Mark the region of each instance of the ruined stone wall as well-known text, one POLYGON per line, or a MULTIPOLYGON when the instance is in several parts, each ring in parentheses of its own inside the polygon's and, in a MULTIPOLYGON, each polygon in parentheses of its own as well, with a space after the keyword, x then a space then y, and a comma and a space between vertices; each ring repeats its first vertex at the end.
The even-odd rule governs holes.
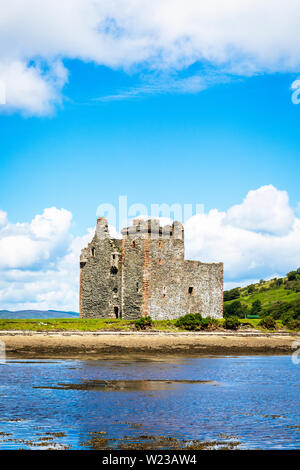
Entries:
POLYGON ((222 318, 223 314, 223 263, 203 263, 196 261, 185 260, 184 265, 184 270, 182 286, 183 291, 184 307, 188 313, 201 313, 204 317, 209 316, 216 318, 222 318), (192 293, 188 292, 191 286, 193 289, 192 293))
POLYGON ((200 313, 204 316, 222 317, 223 293, 223 263, 203 263, 195 261, 184 260, 184 236, 183 227, 180 223, 176 222, 171 226, 160 227, 158 221, 134 221, 134 226, 122 230, 123 240, 113 239, 109 236, 106 219, 98 219, 95 237, 86 249, 82 250, 81 261, 81 272, 80 293, 81 315, 85 317, 109 317, 116 318, 116 308, 118 317, 132 319, 149 315, 154 319, 172 319, 177 318, 187 313, 200 313))
POLYGON ((177 318, 188 313, 200 313, 204 316, 211 316, 215 318, 221 318, 222 314, 223 294, 222 290, 223 278, 223 267, 222 263, 202 263, 195 261, 185 261, 183 253, 184 248, 182 240, 176 240, 172 239, 159 242, 151 241, 151 256, 150 254, 151 262, 149 288, 150 293, 149 300, 149 314, 154 319, 172 319, 177 318), (158 244, 163 243, 162 247, 158 244))
POLYGON ((158 240, 150 240, 150 247, 149 286, 149 294, 148 307, 149 315, 154 319, 168 319, 175 318, 183 314, 181 306, 182 301, 181 296, 182 291, 181 286, 182 282, 184 255, 184 243, 183 239, 174 239, 173 237, 163 238, 162 237, 158 240))
POLYGON ((120 317, 121 307, 121 283, 122 275, 121 252, 121 241, 117 240, 111 239, 109 235, 107 225, 101 225, 101 221, 97 226, 95 235, 91 243, 82 252, 80 263, 80 313, 82 317, 97 318, 101 317, 106 318, 116 318, 116 312, 120 317), (115 309, 118 309, 117 313, 115 309))
POLYGON ((144 239, 136 237, 127 237, 122 240, 122 250, 123 262, 122 294, 123 318, 130 319, 136 319, 142 315, 143 301, 143 285, 144 263, 144 239))

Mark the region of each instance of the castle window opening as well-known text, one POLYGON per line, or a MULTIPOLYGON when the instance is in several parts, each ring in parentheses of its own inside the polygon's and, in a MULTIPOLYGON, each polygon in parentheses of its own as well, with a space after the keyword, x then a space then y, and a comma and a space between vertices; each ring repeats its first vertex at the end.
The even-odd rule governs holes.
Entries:
POLYGON ((112 258, 111 262, 113 266, 116 266, 118 262, 118 255, 114 254, 112 254, 112 258))
POLYGON ((167 289, 165 285, 163 288, 163 297, 166 297, 167 289))
POLYGON ((136 289, 138 293, 139 291, 139 283, 137 282, 136 285, 136 289))
POLYGON ((136 248, 136 243, 134 240, 132 243, 132 247, 135 248, 136 248))
POLYGON ((116 318, 118 319, 119 317, 119 308, 116 306, 114 306, 114 313, 116 318))
POLYGON ((193 293, 194 288, 193 287, 189 287, 188 290, 189 295, 192 295, 193 293))
POLYGON ((118 271, 117 267, 113 266, 112 266, 110 271, 111 273, 111 274, 115 275, 119 272, 118 271))
POLYGON ((117 287, 114 287, 113 290, 114 293, 117 293, 118 291, 117 287))
POLYGON ((92 257, 95 257, 95 250, 94 246, 91 250, 91 253, 92 257))

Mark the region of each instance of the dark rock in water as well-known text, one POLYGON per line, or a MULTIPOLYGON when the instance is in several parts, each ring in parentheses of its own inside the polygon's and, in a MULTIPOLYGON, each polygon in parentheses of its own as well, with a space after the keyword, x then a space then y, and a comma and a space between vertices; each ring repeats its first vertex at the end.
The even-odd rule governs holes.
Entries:
POLYGON ((42 388, 62 390, 73 390, 96 391, 138 391, 161 390, 165 390, 177 388, 181 385, 192 384, 206 384, 217 385, 216 381, 200 380, 92 380, 88 381, 84 381, 81 383, 59 383, 53 386, 39 387, 33 387, 36 388, 42 388))

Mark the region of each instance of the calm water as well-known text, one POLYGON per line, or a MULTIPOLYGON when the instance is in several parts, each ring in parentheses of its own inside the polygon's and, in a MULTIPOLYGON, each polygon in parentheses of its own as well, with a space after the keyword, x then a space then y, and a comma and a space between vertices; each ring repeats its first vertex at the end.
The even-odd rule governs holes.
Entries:
POLYGON ((0 365, 0 449, 41 448, 70 448, 74 449, 135 447, 141 442, 162 448, 171 448, 175 441, 184 447, 195 441, 202 443, 209 442, 214 449, 223 445, 241 449, 300 448, 300 366, 293 365, 289 356, 244 356, 240 357, 169 357, 164 359, 127 357, 120 360, 105 359, 91 360, 20 360, 12 359, 0 365))

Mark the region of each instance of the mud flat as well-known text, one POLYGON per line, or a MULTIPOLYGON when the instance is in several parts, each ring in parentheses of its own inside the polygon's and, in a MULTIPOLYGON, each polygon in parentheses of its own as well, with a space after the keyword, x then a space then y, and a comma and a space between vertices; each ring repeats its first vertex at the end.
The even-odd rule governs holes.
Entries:
POLYGON ((237 354, 291 354, 297 347, 296 341, 300 343, 300 333, 277 332, 271 333, 264 333, 255 331, 231 332, 190 332, 184 333, 154 332, 49 332, 17 331, 0 331, 0 341, 5 343, 7 355, 54 356, 58 357, 96 354, 100 355, 109 354, 131 353, 138 354, 201 354, 205 355, 216 354, 228 355, 237 354))

